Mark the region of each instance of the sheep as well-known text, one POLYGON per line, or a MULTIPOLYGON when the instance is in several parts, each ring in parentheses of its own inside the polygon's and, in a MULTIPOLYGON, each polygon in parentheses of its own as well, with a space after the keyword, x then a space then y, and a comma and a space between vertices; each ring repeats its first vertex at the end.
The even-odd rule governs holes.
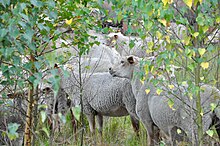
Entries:
POLYGON ((59 117, 58 117, 60 113, 63 115, 65 115, 68 111, 70 108, 70 103, 68 101, 68 96, 64 90, 62 89, 58 89, 60 90, 56 96, 55 95, 51 87, 47 87, 43 89, 42 97, 41 95, 41 100, 43 100, 43 104, 47 105, 46 112, 48 117, 48 121, 50 128, 50 129, 55 130, 58 128, 59 131, 60 129, 60 125, 62 125, 58 123, 60 123, 59 117), (54 116, 56 120, 54 125, 52 126, 53 121, 52 123, 54 116))
MULTIPOLYGON (((109 41, 108 39, 107 44, 107 45, 112 47, 116 47, 116 49, 119 53, 121 56, 125 56, 132 55, 139 57, 144 57, 149 56, 150 51, 151 52, 153 51, 152 48, 149 48, 148 51, 149 53, 147 53, 146 48, 148 48, 148 42, 152 42, 153 40, 152 38, 148 37, 147 38, 143 40, 140 38, 132 36, 125 36, 120 32, 116 33, 112 33, 108 34, 109 41), (131 48, 130 49, 129 44, 133 42, 134 44, 133 48, 131 48)), ((155 47, 153 48, 157 48, 161 50, 162 50, 164 41, 157 41, 159 42, 155 43, 155 47)))
MULTIPOLYGON (((135 111, 135 107, 136 101, 133 94, 131 85, 129 79, 113 78, 107 71, 102 73, 94 73, 86 77, 86 75, 82 73, 82 78, 84 78, 83 87, 82 101, 83 107, 83 111, 89 121, 90 131, 94 134, 95 126, 95 116, 97 116, 98 124, 98 129, 99 133, 102 133, 103 117, 104 116, 114 117, 118 117, 130 115, 131 118, 134 125, 138 123, 137 121, 138 119, 135 111)), ((75 96, 79 95, 79 88, 77 88, 78 84, 77 83, 78 75, 70 74, 70 77, 66 78, 62 77, 61 82, 61 86, 66 92, 69 95, 73 98, 78 98, 75 96)))
MULTIPOLYGON (((114 49, 102 44, 98 45, 95 45, 91 48, 89 53, 87 54, 89 55, 84 55, 81 59, 81 63, 80 61, 82 72, 92 73, 93 72, 107 72, 109 67, 114 63, 118 61, 120 57, 119 53, 114 49)), ((72 59, 71 59, 65 64, 68 66, 67 64, 69 64, 74 67, 74 71, 77 72, 79 71, 79 65, 78 58, 72 59)))
POLYGON ((25 114, 24 107, 22 102, 22 98, 24 95, 23 93, 17 92, 13 94, 7 94, 7 97, 9 98, 1 98, 0 96, 0 100, 4 101, 3 104, 0 104, 0 145, 9 145, 18 146, 22 145, 24 132, 24 127, 25 123, 24 122, 25 114), (18 124, 18 130, 17 128, 18 139, 16 136, 16 139, 10 140, 7 134, 8 134, 9 127, 7 127, 11 124, 18 124), (6 135, 2 133, 7 133, 6 135))
MULTIPOLYGON (((156 95, 156 89, 150 81, 146 81, 135 95, 136 101, 136 110, 137 114, 144 125, 148 133, 148 141, 149 145, 153 145, 154 141, 158 142, 158 135, 154 136, 155 128, 156 131, 161 130, 170 137, 173 134, 171 133, 172 129, 177 127, 181 129, 186 133, 190 140, 195 139, 197 135, 189 135, 193 132, 191 131, 196 132, 197 126, 194 122, 193 118, 195 114, 191 109, 195 109, 195 104, 193 100, 189 100, 187 96, 183 95, 180 91, 176 94, 181 97, 176 99, 176 97, 165 92, 160 95, 156 95), (174 103, 173 109, 170 108, 167 103, 168 99, 173 99, 174 103), (149 93, 145 93, 146 89, 150 89, 149 93), (190 115, 189 112, 193 112, 190 115)), ((209 107, 211 103, 219 104, 220 91, 217 89, 208 85, 201 85, 201 88, 203 88, 204 92, 201 92, 201 101, 203 109, 204 114, 202 118, 203 118, 203 123, 204 131, 208 130, 210 125, 211 125, 212 121, 213 114, 219 118, 220 118, 219 112, 219 108, 216 108, 213 113, 210 111, 209 107)), ((136 69, 139 62, 137 57, 129 56, 122 59, 119 65, 117 64, 113 67, 108 70, 112 76, 131 79, 133 78, 134 69, 136 69)), ((153 78, 153 76, 149 73, 147 78, 153 78)), ((183 93, 187 91, 182 90, 183 93)), ((131 85, 134 86, 134 84, 131 85)))
MULTIPOLYGON (((196 134, 197 126, 195 123, 195 116, 196 118, 195 112, 196 106, 194 101, 189 99, 187 96, 183 95, 180 94, 185 93, 188 91, 181 90, 182 93, 174 93, 178 95, 178 99, 175 95, 165 93, 161 93, 161 95, 151 94, 151 97, 148 98, 148 102, 149 110, 151 117, 154 123, 164 132, 170 137, 172 138, 171 135, 171 131, 173 127, 178 127, 184 131, 187 135, 189 139, 189 141, 192 141, 197 139, 196 134), (168 103, 168 99, 172 99, 174 102, 172 109, 168 106, 167 101, 168 103)), ((204 88, 204 92, 201 92, 201 100, 203 111, 203 113, 207 113, 202 117, 203 121, 203 128, 204 132, 208 130, 212 122, 212 118, 213 114, 210 110, 210 104, 213 103, 219 103, 219 101, 214 99, 217 97, 215 96, 220 97, 220 93, 216 88, 206 85, 202 85, 201 88, 204 88)), ((218 113, 216 109, 214 115, 218 113)), ((179 91, 175 89, 174 89, 174 91, 179 91)), ((173 138, 171 140, 175 142, 173 138)), ((152 86, 151 89, 153 88, 152 86)))

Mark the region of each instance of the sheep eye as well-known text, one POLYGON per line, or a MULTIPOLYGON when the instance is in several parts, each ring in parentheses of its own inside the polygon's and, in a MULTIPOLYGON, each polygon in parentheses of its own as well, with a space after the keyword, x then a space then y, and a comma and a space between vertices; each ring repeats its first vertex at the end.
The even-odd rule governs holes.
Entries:
POLYGON ((122 59, 121 64, 124 64, 124 61, 122 59))

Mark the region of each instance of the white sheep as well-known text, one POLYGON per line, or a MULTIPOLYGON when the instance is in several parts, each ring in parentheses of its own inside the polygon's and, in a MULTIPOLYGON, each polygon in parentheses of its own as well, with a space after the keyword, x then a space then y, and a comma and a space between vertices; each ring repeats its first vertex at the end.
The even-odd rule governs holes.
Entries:
MULTIPOLYGON (((83 110, 88 119, 91 132, 94 132, 95 128, 95 116, 97 116, 98 124, 98 129, 100 133, 102 132, 103 116, 118 117, 130 115, 133 121, 137 121, 137 116, 135 110, 136 101, 133 94, 131 85, 129 80, 120 78, 113 78, 107 71, 102 73, 95 73, 89 76, 85 77, 86 75, 82 73, 83 83, 83 90, 82 94, 83 110)), ((79 86, 78 82, 79 76, 71 74, 68 78, 62 77, 61 84, 61 88, 63 88, 67 93, 69 95, 73 98, 79 97, 79 86)))
MULTIPOLYGON (((151 48, 149 49, 148 45, 149 42, 152 42, 153 44, 153 39, 150 37, 145 38, 144 40, 138 37, 130 36, 125 36, 120 32, 117 33, 111 33, 107 35, 109 39, 107 43, 108 46, 115 47, 117 51, 118 51, 121 56, 125 56, 132 55, 139 57, 145 57, 150 55, 148 54, 153 51, 154 50, 149 51, 149 53, 145 50, 148 50, 153 49, 151 48), (133 48, 130 48, 129 44, 134 44, 133 48)), ((164 41, 156 41, 155 44, 154 48, 158 48, 158 50, 162 50, 164 41)))
MULTIPOLYGON (((96 72, 107 72, 109 67, 111 66, 119 60, 120 56, 118 52, 114 49, 102 44, 98 45, 94 45, 90 50, 90 52, 86 55, 83 56, 80 61, 82 73, 83 72, 91 73, 96 72)), ((67 64, 71 65, 73 68, 74 72, 78 72, 79 70, 79 58, 76 57, 69 60, 66 64, 68 66, 67 64)))
MULTIPOLYGON (((160 94, 162 95, 157 95, 156 90, 157 90, 150 81, 146 81, 136 93, 135 95, 136 101, 136 110, 137 114, 147 130, 148 134, 148 139, 149 145, 153 145, 154 141, 158 142, 158 137, 154 135, 155 127, 158 132, 158 128, 163 131, 169 136, 171 136, 171 132, 172 128, 176 128, 177 127, 181 129, 186 133, 190 140, 197 138, 192 135, 192 129, 196 133, 197 126, 194 121, 195 115, 195 111, 190 110, 195 108, 195 103, 186 96, 181 92, 188 92, 183 90, 176 93, 179 98, 171 94, 164 92, 160 94), (175 102, 172 110, 167 103, 169 99, 171 99, 175 102), (146 89, 150 89, 148 93, 146 93, 146 89)), ((208 85, 203 85, 200 87, 205 89, 201 94, 201 101, 204 114, 202 118, 203 118, 203 130, 207 131, 212 122, 212 118, 213 114, 220 118, 219 106, 215 109, 214 113, 210 112, 210 104, 212 103, 219 104, 220 91, 217 89, 208 85)), ((122 59, 120 63, 115 65, 114 67, 109 69, 110 74, 117 77, 132 79, 134 70, 138 68, 139 63, 138 58, 133 56, 129 56, 122 59)), ((154 77, 149 73, 148 78, 154 77)), ((131 84, 135 88, 135 81, 131 84)), ((134 80, 139 80, 138 78, 134 80)))

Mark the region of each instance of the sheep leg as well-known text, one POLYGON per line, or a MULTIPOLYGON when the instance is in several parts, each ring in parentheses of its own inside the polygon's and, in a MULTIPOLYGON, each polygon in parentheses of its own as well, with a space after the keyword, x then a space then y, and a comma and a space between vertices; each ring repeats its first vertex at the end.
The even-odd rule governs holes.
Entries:
POLYGON ((98 113, 97 117, 98 131, 100 135, 101 139, 101 145, 103 141, 102 137, 103 123, 103 116, 99 114, 98 113))
POLYGON ((102 137, 103 122, 103 116, 99 114, 97 116, 98 127, 98 131, 102 137))
POLYGON ((150 146, 153 145, 157 145, 159 142, 159 135, 160 131, 158 127, 152 123, 150 125, 148 122, 147 127, 148 141, 150 146))
POLYGON ((134 130, 138 138, 139 136, 140 126, 139 122, 140 121, 135 118, 131 116, 130 115, 131 122, 134 130))
POLYGON ((71 122, 73 127, 73 131, 75 136, 75 140, 77 140, 76 130, 77 128, 76 121, 75 117, 71 108, 70 107, 71 117, 71 122))
POLYGON ((95 115, 91 114, 90 115, 86 115, 89 123, 90 131, 92 134, 95 134, 95 115))
POLYGON ((158 144, 160 140, 160 130, 157 126, 153 124, 153 137, 154 143, 158 144))

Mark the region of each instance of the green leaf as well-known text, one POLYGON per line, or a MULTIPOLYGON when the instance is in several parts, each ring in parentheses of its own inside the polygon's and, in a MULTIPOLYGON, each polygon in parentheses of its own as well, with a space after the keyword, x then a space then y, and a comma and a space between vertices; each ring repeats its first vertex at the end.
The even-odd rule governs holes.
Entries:
POLYGON ((73 107, 72 110, 75 117, 78 121, 80 120, 80 116, 81 110, 80 106, 75 106, 77 107, 73 107))
POLYGON ((0 2, 5 8, 7 8, 5 7, 10 5, 10 0, 0 0, 0 2))
POLYGON ((46 134, 49 139, 49 132, 47 128, 45 127, 42 128, 42 129, 46 134))
POLYGON ((215 48, 212 44, 210 44, 207 49, 210 53, 211 52, 216 49, 215 48))
POLYGON ((66 122, 66 116, 65 116, 60 113, 58 113, 58 115, 62 122, 63 123, 65 124, 66 122))
POLYGON ((30 0, 31 4, 37 7, 42 7, 43 5, 44 4, 40 1, 36 0, 30 0))
POLYGON ((205 20, 204 16, 200 13, 199 13, 197 18, 196 19, 196 20, 200 26, 204 26, 205 22, 205 20))
POLYGON ((199 32, 196 32, 192 34, 195 38, 199 35, 199 32))
POLYGON ((33 35, 34 35, 34 31, 30 29, 27 29, 24 35, 23 35, 25 39, 27 39, 29 43, 31 43, 33 35))
POLYGON ((205 132, 211 137, 213 137, 214 133, 214 131, 213 130, 209 130, 205 132))
POLYGON ((203 56, 206 51, 206 49, 204 48, 199 48, 198 51, 201 56, 203 56))
POLYGON ((159 146, 166 146, 166 143, 164 141, 160 141, 160 142, 159 146))
POLYGON ((135 45, 135 40, 131 40, 129 43, 129 48, 132 49, 135 45))
POLYGON ((218 104, 212 103, 209 105, 211 106, 211 110, 212 112, 216 109, 217 105, 218 104))
POLYGON ((47 0, 47 5, 50 7, 54 8, 55 7, 55 3, 54 0, 49 0, 48 2, 47 0))
POLYGON ((118 14, 117 19, 119 23, 122 19, 123 17, 122 12, 121 10, 118 14))
POLYGON ((169 98, 168 102, 168 106, 173 110, 174 110, 173 105, 174 107, 174 103, 173 99, 169 98))
POLYGON ((19 126, 20 126, 20 124, 14 123, 9 123, 7 129, 8 127, 8 133, 7 133, 10 140, 14 140, 14 139, 18 138, 19 135, 18 134, 16 131, 17 131, 19 126))
POLYGON ((3 28, 4 29, 0 29, 0 41, 3 40, 4 36, 7 34, 8 30, 3 28))
POLYGON ((44 123, 46 119, 46 112, 45 111, 41 111, 40 113, 41 117, 41 121, 44 123))

